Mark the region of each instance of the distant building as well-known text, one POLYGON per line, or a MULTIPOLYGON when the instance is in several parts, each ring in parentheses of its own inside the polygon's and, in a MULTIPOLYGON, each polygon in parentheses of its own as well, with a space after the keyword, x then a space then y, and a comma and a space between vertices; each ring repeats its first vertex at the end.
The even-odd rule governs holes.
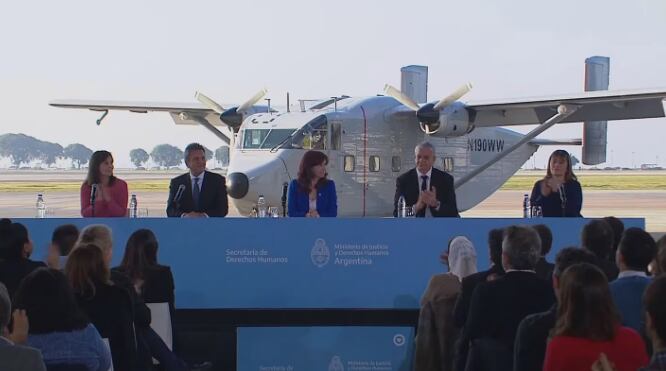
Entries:
POLYGON ((661 168, 658 164, 648 163, 644 164, 641 164, 640 168, 642 169, 640 170, 660 170, 661 168))

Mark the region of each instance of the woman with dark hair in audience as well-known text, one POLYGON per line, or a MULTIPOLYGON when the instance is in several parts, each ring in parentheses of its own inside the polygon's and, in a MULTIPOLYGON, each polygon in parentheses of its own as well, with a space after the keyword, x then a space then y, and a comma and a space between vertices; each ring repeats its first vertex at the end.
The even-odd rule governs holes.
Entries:
POLYGON ((33 250, 33 244, 29 236, 27 228, 23 224, 17 223, 13 223, 8 219, 2 219, 0 222, 0 251, 2 255, 0 259, 0 282, 4 283, 10 296, 13 297, 22 279, 39 267, 45 267, 45 263, 29 260, 33 250))
POLYGON ((556 150, 549 156, 547 173, 546 177, 536 182, 531 193, 530 201, 532 206, 540 206, 544 217, 581 217, 580 213, 582 206, 582 188, 575 175, 572 168, 571 158, 568 152, 563 150, 556 150))
POLYGON ((14 302, 16 308, 25 310, 29 321, 28 345, 40 350, 47 367, 51 365, 82 365, 91 371, 107 371, 111 363, 111 356, 109 350, 98 332, 78 306, 71 288, 63 273, 55 269, 41 268, 34 271, 23 280, 16 294, 14 302))
POLYGON ((84 217, 124 217, 127 215, 128 189, 126 182, 118 178, 113 175, 113 158, 110 152, 101 150, 94 152, 89 161, 89 165, 88 174, 85 181, 81 186, 80 198, 81 202, 81 215, 84 217), (93 185, 96 189, 94 200, 91 196, 93 190, 93 185))
POLYGON ((157 239, 154 233, 148 229, 139 229, 130 236, 127 242, 124 255, 121 263, 119 267, 114 268, 114 271, 118 271, 129 277, 137 291, 145 303, 169 303, 169 306, 172 318, 174 318, 174 281, 172 273, 168 266, 159 265, 157 259, 158 247, 159 247, 157 239))
POLYGON ((103 252, 97 245, 89 244, 78 245, 71 251, 65 267, 65 273, 74 290, 78 304, 99 331, 102 337, 109 339, 114 369, 119 370, 135 370, 139 363, 137 359, 137 345, 134 330, 132 304, 129 294, 123 289, 113 284, 110 280, 110 273, 104 260, 103 252))
POLYGON ((633 371, 649 363, 644 342, 639 334, 631 328, 620 326, 620 320, 612 298, 605 274, 593 264, 581 263, 567 268, 559 279, 559 298, 556 324, 552 332, 553 337, 547 346, 544 364, 544 371, 589 371, 603 352, 614 365, 617 371, 633 371))
POLYGON ((666 234, 657 241, 657 253, 654 260, 651 264, 651 272, 652 276, 657 276, 666 273, 666 234))
POLYGON ((328 157, 323 153, 318 151, 310 150, 305 153, 300 163, 298 173, 298 178, 291 181, 288 194, 288 213, 290 217, 337 217, 337 198, 335 184, 332 180, 327 179, 326 165, 328 164, 328 157))

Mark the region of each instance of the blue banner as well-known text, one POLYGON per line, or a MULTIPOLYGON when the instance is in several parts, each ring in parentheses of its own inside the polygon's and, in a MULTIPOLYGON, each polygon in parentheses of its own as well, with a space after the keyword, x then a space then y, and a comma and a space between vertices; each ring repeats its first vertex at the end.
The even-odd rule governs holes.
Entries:
MULTIPOLYGON (((113 265, 120 264, 129 234, 140 228, 148 228, 154 231, 159 241, 158 260, 162 264, 171 266, 175 279, 177 308, 361 308, 375 309, 419 308, 418 303, 430 277, 445 270, 438 258, 451 238, 458 235, 467 235, 476 246, 479 271, 489 268, 487 237, 489 229, 516 224, 543 223, 550 225, 554 238, 553 249, 548 257, 551 261, 560 248, 579 245, 580 231, 588 220, 571 218, 513 219, 310 219, 306 218, 246 219, 237 218, 221 219, 129 219, 23 219, 35 244, 33 259, 44 259, 52 231, 61 224, 72 223, 80 227, 101 222, 112 228, 114 241, 113 265)), ((625 226, 644 227, 644 219, 624 219, 625 226)))
POLYGON ((412 370, 414 329, 410 327, 348 327, 241 327, 237 329, 237 371, 287 371, 310 370, 348 371, 373 371, 412 370))

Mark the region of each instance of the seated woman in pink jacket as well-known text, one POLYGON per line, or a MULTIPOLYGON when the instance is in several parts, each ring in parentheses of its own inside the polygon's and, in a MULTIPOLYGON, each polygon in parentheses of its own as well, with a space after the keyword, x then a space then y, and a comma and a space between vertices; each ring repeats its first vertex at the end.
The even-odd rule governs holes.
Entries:
POLYGON ((128 188, 126 182, 118 178, 113 175, 113 158, 110 152, 102 150, 93 153, 89 162, 89 168, 87 177, 81 187, 81 215, 84 217, 123 217, 127 216, 128 188))

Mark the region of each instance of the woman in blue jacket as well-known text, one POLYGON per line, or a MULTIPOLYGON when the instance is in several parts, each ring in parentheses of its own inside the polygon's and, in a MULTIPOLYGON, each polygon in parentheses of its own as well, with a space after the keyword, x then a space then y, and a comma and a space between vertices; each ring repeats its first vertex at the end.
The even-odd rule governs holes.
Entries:
POLYGON ((583 198, 581 185, 577 180, 572 168, 571 158, 568 152, 563 150, 556 150, 551 155, 549 159, 547 173, 546 177, 536 182, 533 188, 530 199, 532 206, 541 206, 543 217, 581 217, 581 211, 583 198))
POLYGON ((322 152, 312 150, 305 153, 300 164, 298 174, 298 178, 291 181, 288 194, 288 212, 290 217, 337 217, 337 199, 335 185, 332 180, 327 179, 326 165, 328 164, 328 157, 322 152))

